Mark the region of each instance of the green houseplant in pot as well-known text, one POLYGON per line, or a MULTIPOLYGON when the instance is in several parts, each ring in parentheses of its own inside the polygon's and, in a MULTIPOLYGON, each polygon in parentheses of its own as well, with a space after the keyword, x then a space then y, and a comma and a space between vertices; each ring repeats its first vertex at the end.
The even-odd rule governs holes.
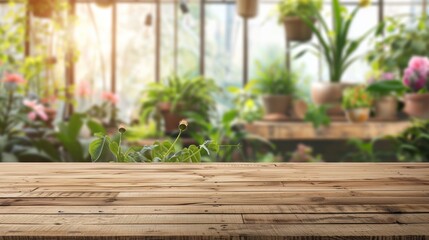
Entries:
POLYGON ((366 90, 365 86, 357 86, 355 87, 347 88, 343 94, 343 101, 342 105, 345 112, 347 118, 350 122, 361 123, 368 121, 370 114, 370 109, 372 105, 372 98, 370 94, 366 90))
POLYGON ((295 91, 295 85, 297 81, 297 75, 287 70, 285 66, 280 61, 276 61, 265 66, 257 62, 258 69, 257 74, 257 78, 252 81, 254 90, 260 95, 261 93, 265 111, 265 120, 284 120, 291 106, 291 105, 295 91))
POLYGON ((327 22, 318 11, 314 11, 314 16, 302 16, 302 18, 311 29, 317 38, 320 46, 314 44, 310 45, 318 53, 323 57, 328 66, 329 79, 329 83, 318 83, 313 85, 311 93, 313 101, 319 105, 327 105, 331 106, 327 113, 331 115, 342 115, 341 104, 342 93, 345 88, 350 87, 350 84, 341 83, 344 74, 354 61, 358 59, 354 54, 362 42, 374 29, 371 29, 365 33, 356 38, 350 38, 349 33, 354 20, 360 9, 368 5, 369 1, 364 0, 349 14, 347 9, 340 4, 339 0, 332 0, 333 27, 329 28, 327 22), (316 26, 316 22, 321 25, 320 29, 316 26))
POLYGON ((304 42, 310 40, 312 36, 312 29, 302 20, 301 16, 305 16, 311 19, 315 14, 321 10, 322 6, 322 0, 281 0, 278 5, 279 18, 279 22, 284 24, 286 33, 286 37, 288 41, 297 41, 304 42))
POLYGON ((162 116, 164 121, 165 131, 169 133, 176 131, 178 122, 185 118, 184 115, 185 112, 194 112, 200 115, 208 118, 209 112, 215 108, 215 103, 214 94, 221 91, 214 81, 200 76, 196 77, 191 77, 187 76, 181 77, 175 76, 171 76, 161 83, 152 83, 145 89, 143 94, 145 95, 142 102, 141 110, 142 120, 147 121, 151 117, 157 117, 162 116))
POLYGON ((370 93, 374 100, 374 108, 377 119, 382 120, 394 120, 397 118, 398 108, 398 97, 402 96, 406 89, 403 85, 401 81, 397 80, 396 76, 392 73, 387 72, 383 73, 377 73, 372 76, 369 80, 369 84, 366 90, 370 93))
POLYGON ((408 67, 404 72, 403 81, 404 85, 409 88, 409 93, 405 95, 405 106, 404 111, 412 117, 420 118, 425 119, 429 119, 429 58, 416 56, 416 57, 411 58, 408 67))

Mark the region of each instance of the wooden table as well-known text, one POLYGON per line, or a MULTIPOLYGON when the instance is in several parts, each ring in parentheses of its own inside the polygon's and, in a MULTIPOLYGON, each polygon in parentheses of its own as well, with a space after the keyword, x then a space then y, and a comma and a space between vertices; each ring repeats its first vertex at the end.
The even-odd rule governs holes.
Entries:
POLYGON ((184 165, 176 164, 90 164, 80 163, 60 164, 13 164, 5 163, 0 165, 0 239, 211 239, 325 239, 332 236, 341 239, 429 239, 429 164, 374 164, 370 163, 354 164, 203 164, 184 165))
POLYGON ((248 124, 244 127, 250 133, 255 134, 270 140, 280 140, 278 141, 287 140, 341 140, 354 138, 363 139, 370 139, 399 134, 411 125, 409 121, 387 122, 378 122, 374 121, 361 124, 355 124, 347 122, 332 122, 329 127, 316 131, 311 124, 303 122, 274 122, 261 121, 248 124))

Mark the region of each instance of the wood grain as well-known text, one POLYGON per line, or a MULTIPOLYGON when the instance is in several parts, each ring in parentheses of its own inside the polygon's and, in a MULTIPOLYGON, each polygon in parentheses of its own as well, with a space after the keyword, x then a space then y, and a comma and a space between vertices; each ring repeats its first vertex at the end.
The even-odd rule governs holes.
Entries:
POLYGON ((394 164, 381 163, 291 164, 92 164, 79 163, 67 164, 41 164, 35 163, 21 164, 5 163, 0 165, 0 240, 59 239, 109 239, 126 240, 151 239, 356 239, 429 239, 429 164, 398 163, 394 164))
POLYGON ((260 121, 245 125, 246 131, 263 137, 270 140, 338 140, 354 138, 363 139, 370 139, 382 137, 390 135, 395 135, 400 133, 410 126, 410 122, 369 122, 361 124, 345 122, 332 122, 330 126, 316 131, 311 124, 302 122, 272 122, 260 121))

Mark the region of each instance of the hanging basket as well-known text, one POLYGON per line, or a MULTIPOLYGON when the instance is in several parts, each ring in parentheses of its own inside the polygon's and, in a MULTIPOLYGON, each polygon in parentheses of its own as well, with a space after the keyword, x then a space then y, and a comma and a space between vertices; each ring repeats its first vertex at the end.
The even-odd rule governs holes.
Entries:
POLYGON ((258 12, 258 0, 236 0, 237 8, 237 14, 244 18, 252 18, 256 16, 258 12))
POLYGON ((305 42, 311 40, 312 36, 312 31, 311 29, 301 18, 297 17, 288 17, 284 19, 285 30, 286 32, 286 38, 288 41, 292 41, 305 42))
POLYGON ((29 0, 28 5, 30 11, 34 17, 41 18, 51 18, 53 14, 55 6, 55 1, 57 0, 29 0))

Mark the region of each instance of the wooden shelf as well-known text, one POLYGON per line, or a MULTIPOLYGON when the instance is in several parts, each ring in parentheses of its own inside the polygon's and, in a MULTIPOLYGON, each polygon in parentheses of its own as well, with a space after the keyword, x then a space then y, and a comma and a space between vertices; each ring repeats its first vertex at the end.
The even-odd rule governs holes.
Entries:
POLYGON ((316 131, 311 124, 302 122, 274 122, 261 121, 248 124, 244 127, 248 132, 265 138, 271 140, 338 140, 355 138, 362 139, 371 139, 385 136, 398 134, 411 125, 408 121, 388 122, 381 122, 377 121, 360 124, 356 124, 345 122, 332 122, 330 127, 316 131))

